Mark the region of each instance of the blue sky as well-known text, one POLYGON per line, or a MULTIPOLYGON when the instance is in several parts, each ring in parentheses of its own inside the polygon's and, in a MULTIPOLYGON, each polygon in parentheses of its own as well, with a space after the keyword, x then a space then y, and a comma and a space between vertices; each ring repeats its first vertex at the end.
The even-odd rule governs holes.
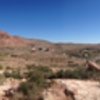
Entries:
POLYGON ((100 43, 100 0, 0 0, 0 30, 2 30, 10 33, 13 35, 18 35, 23 37, 32 38, 42 39, 51 41, 56 42, 62 42, 89 43, 100 43))

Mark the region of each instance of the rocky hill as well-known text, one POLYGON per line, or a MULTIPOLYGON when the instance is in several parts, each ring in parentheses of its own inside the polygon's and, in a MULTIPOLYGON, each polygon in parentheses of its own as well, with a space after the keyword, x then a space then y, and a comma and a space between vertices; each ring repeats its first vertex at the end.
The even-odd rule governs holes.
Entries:
POLYGON ((0 47, 15 47, 19 46, 17 47, 22 46, 26 46, 32 43, 30 42, 32 41, 27 40, 17 36, 12 36, 6 32, 4 32, 0 31, 0 47))

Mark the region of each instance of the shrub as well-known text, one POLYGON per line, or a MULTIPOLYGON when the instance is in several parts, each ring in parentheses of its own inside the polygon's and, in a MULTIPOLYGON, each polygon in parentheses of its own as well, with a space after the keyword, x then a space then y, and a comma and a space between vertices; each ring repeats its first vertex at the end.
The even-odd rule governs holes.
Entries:
POLYGON ((100 80, 100 72, 94 71, 96 70, 90 71, 85 70, 87 69, 81 68, 77 68, 79 69, 69 70, 64 70, 66 71, 61 70, 54 74, 50 77, 51 79, 58 78, 62 78, 75 79, 87 79, 100 80))
POLYGON ((24 95, 28 95, 28 93, 29 87, 27 83, 21 83, 20 86, 19 91, 21 91, 24 95))
POLYGON ((49 68, 40 66, 38 67, 36 67, 32 65, 31 65, 27 67, 27 71, 28 70, 26 74, 26 77, 27 81, 23 83, 21 83, 19 89, 18 88, 18 93, 22 94, 23 95, 22 99, 23 97, 23 100, 44 100, 41 98, 41 94, 44 88, 47 88, 48 85, 47 80, 48 78, 51 74, 51 70, 49 68))
POLYGON ((46 78, 50 77, 53 73, 51 69, 47 67, 41 66, 28 65, 27 67, 28 73, 29 74, 33 74, 33 71, 35 73, 39 73, 39 75, 44 76, 42 77, 46 78))
POLYGON ((3 82, 5 81, 5 79, 4 75, 0 75, 0 85, 4 83, 3 82))
POLYGON ((5 77, 9 78, 10 77, 14 78, 15 79, 21 79, 23 77, 20 75, 20 71, 18 70, 12 70, 14 71, 8 70, 10 71, 5 71, 4 73, 5 77))

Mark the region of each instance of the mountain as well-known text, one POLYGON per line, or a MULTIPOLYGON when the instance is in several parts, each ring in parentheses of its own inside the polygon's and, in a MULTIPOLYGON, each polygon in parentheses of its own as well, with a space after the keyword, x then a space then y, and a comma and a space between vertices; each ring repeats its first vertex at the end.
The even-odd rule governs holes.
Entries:
POLYGON ((30 44, 32 43, 28 40, 24 39, 20 37, 14 36, 12 36, 6 32, 4 32, 0 31, 0 47, 2 47, 3 45, 3 47, 16 46, 26 46, 30 44))
POLYGON ((82 44, 66 43, 52 43, 44 40, 32 39, 28 39, 17 36, 13 36, 6 32, 0 31, 0 47, 29 47, 33 48, 33 47, 35 48, 46 49, 46 48, 52 51, 52 50, 56 52, 53 52, 58 54, 67 53, 71 53, 69 52, 74 53, 75 53, 76 56, 76 52, 77 53, 84 50, 95 51, 100 51, 100 45, 98 44, 82 44))

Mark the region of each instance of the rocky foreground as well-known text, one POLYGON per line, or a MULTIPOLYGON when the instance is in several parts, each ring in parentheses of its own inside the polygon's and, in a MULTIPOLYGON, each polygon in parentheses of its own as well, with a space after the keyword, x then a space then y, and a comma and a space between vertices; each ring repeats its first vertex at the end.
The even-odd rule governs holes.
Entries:
POLYGON ((50 86, 52 87, 44 91, 43 96, 44 94, 44 100, 100 100, 100 82, 92 81, 87 81, 83 80, 85 81, 79 80, 69 80, 71 79, 67 80, 63 80, 57 79, 59 80, 54 80, 54 82, 52 86, 50 86))
MULTIPOLYGON (((65 79, 66 80, 62 79, 56 79, 58 80, 53 80, 52 83, 51 87, 47 89, 43 92, 43 100, 100 100, 100 82, 94 81, 77 80, 65 79)), ((16 90, 18 86, 19 82, 18 82, 14 80, 11 84, 11 82, 8 84, 9 83, 1 85, 0 88, 0 100, 10 100, 4 96, 6 92, 7 91, 12 90, 16 90), (17 84, 14 84, 15 83, 17 84)))

